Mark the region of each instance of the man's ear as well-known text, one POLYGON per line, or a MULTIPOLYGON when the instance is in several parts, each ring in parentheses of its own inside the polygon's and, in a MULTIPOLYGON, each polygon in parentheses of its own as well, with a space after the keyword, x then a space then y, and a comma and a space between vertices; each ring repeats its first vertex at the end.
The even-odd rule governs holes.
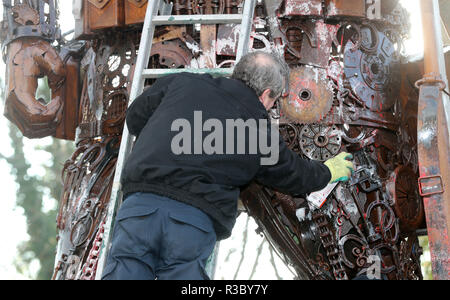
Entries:
POLYGON ((267 95, 267 97, 270 97, 271 91, 272 93, 271 89, 266 89, 265 91, 264 89, 263 95, 267 95))
POLYGON ((262 94, 260 95, 262 96, 259 96, 260 101, 264 104, 266 102, 270 99, 270 95, 271 91, 270 89, 265 89, 267 90, 264 90, 262 94))

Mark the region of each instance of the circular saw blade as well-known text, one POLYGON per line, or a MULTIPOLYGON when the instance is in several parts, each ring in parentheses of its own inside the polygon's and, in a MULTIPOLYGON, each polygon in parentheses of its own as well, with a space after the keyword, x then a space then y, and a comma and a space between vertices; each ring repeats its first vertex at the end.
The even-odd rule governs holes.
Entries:
POLYGON ((322 69, 303 66, 299 66, 291 70, 290 79, 289 95, 281 100, 281 111, 282 115, 292 122, 304 124, 309 124, 321 121, 329 112, 332 106, 333 100, 333 92, 328 80, 326 70, 322 69))

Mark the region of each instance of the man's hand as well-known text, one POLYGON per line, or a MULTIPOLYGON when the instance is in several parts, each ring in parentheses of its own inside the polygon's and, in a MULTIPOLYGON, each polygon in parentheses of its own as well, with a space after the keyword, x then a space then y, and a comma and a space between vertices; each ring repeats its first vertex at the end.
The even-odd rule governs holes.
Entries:
POLYGON ((349 180, 351 176, 354 171, 354 164, 350 160, 354 158, 350 153, 343 152, 333 158, 328 160, 324 163, 329 169, 331 173, 332 177, 329 183, 344 182, 349 180))

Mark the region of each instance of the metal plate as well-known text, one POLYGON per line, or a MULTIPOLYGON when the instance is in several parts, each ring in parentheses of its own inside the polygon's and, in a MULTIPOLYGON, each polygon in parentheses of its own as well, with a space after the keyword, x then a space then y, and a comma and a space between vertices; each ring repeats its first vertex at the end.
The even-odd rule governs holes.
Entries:
POLYGON ((332 105, 333 97, 332 89, 328 81, 326 70, 304 66, 301 66, 291 70, 290 81, 289 95, 281 100, 281 114, 293 122, 304 124, 314 123, 320 121, 330 110, 332 105))
POLYGON ((333 39, 336 35, 339 27, 338 25, 327 24, 320 20, 317 20, 313 22, 308 21, 305 23, 311 23, 309 27, 310 27, 313 32, 313 35, 315 39, 315 46, 308 39, 304 38, 302 41, 301 52, 301 56, 300 63, 310 65, 316 66, 322 68, 327 68, 330 59, 330 55, 332 48, 333 39))
POLYGON ((398 90, 395 86, 399 76, 397 51, 393 42, 382 32, 378 32, 378 42, 374 52, 366 52, 361 49, 353 50, 355 45, 351 40, 347 43, 345 48, 344 63, 345 67, 344 70, 346 77, 349 81, 354 92, 365 104, 370 110, 378 112, 389 110, 395 102, 398 90))
POLYGON ((322 0, 285 0, 282 4, 280 11, 282 16, 305 16, 309 17, 316 16, 322 16, 323 14, 322 0))

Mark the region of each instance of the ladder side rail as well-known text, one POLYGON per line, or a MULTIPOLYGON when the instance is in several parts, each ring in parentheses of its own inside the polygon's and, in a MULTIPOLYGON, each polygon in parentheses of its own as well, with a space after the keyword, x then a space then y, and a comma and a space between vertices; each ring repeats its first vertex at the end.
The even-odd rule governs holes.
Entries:
POLYGON ((240 29, 239 40, 236 57, 236 63, 238 63, 242 56, 248 53, 249 49, 250 36, 252 28, 255 7, 256 5, 256 0, 246 0, 244 4, 241 27, 240 29))

